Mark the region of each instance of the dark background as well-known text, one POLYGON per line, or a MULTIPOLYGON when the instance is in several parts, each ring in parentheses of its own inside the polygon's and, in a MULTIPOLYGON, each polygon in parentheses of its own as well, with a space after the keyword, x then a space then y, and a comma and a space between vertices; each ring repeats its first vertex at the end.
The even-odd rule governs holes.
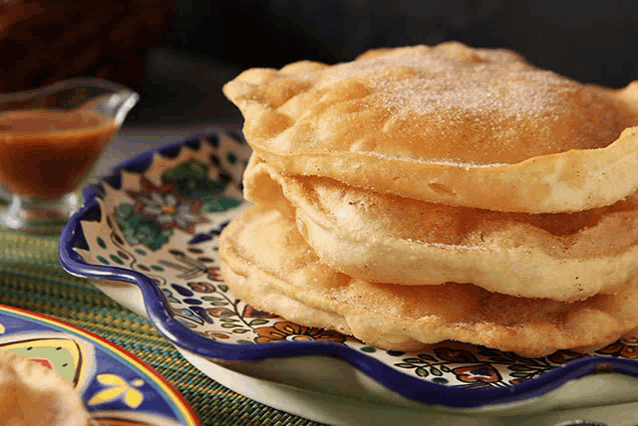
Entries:
POLYGON ((487 0, 483 1, 463 0, 344 0, 338 1, 284 0, 130 0, 126 2, 80 2, 45 0, 36 2, 14 0, 0 3, 0 54, 8 67, 0 71, 0 92, 16 91, 79 75, 95 75, 131 86, 142 94, 141 101, 132 112, 127 123, 157 126, 196 123, 241 124, 241 115, 221 94, 222 85, 244 69, 251 67, 279 67, 297 60, 308 59, 331 63, 351 60, 368 49, 419 44, 433 45, 448 40, 457 40, 476 47, 508 47, 524 55, 531 63, 583 82, 593 82, 613 87, 621 87, 638 78, 638 0, 577 1, 557 0, 487 0))
MULTIPOLYGON (((187 60, 229 72, 218 75, 221 80, 230 78, 240 70, 251 67, 279 67, 299 59, 308 59, 331 63, 351 60, 368 49, 380 47, 410 45, 422 43, 432 45, 448 40, 458 40, 475 47, 508 47, 524 55, 531 63, 583 82, 593 82, 614 87, 621 87, 638 78, 638 0, 596 2, 549 0, 522 1, 492 0, 482 1, 460 0, 440 0, 426 1, 404 0, 379 1, 369 0, 318 1, 283 0, 251 1, 220 0, 216 2, 189 0, 179 1, 170 27, 161 40, 163 50, 187 60)), ((222 108, 224 112, 214 118, 223 121, 242 120, 219 94, 222 82, 211 81, 202 106, 209 105, 209 109, 222 108)), ((201 88, 198 77, 190 78, 185 73, 181 82, 189 81, 201 88)), ((196 87, 191 87, 193 99, 198 97, 196 87)), ((195 108, 192 113, 197 117, 199 109, 195 108)))
POLYGON ((404 0, 376 1, 369 0, 311 1, 290 0, 244 1, 223 0, 215 2, 191 0, 178 2, 173 24, 162 40, 162 44, 235 64, 279 67, 297 59, 312 59, 330 63, 350 60, 369 48, 418 44, 436 44, 446 40, 458 40, 473 46, 512 48, 525 56, 533 63, 579 80, 595 82, 613 86, 625 85, 636 77, 638 62, 638 2, 634 0, 616 1, 572 1, 550 0, 519 1, 495 0, 476 1, 466 0, 440 0, 426 1, 404 0))

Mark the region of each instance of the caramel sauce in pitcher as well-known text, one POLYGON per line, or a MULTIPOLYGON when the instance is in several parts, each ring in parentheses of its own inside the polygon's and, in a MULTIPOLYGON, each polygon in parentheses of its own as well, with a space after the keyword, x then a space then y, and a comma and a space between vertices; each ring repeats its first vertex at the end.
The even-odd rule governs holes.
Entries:
POLYGON ((102 150, 118 129, 118 125, 111 119, 88 110, 77 110, 67 111, 48 109, 34 109, 7 112, 0 114, 0 182, 15 194, 44 198, 57 198, 74 190, 97 159, 102 150))

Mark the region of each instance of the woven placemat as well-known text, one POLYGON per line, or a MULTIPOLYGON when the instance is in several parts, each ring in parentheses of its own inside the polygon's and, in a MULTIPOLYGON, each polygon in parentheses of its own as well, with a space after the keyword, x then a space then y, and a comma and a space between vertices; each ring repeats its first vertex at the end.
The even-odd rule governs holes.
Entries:
POLYGON ((204 425, 283 425, 302 426, 319 425, 314 422, 274 409, 233 392, 202 373, 185 360, 178 351, 156 331, 149 321, 121 306, 92 286, 89 280, 72 276, 62 269, 57 258, 58 236, 26 235, 10 230, 0 229, 0 303, 47 315, 91 332, 130 352, 146 363, 171 383, 189 403, 204 425))

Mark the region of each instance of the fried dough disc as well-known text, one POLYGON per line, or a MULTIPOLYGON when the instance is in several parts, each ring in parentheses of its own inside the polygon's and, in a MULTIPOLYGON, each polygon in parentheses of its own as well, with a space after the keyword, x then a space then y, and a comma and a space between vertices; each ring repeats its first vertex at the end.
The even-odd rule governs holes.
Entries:
POLYGON ((422 46, 371 51, 350 62, 332 66, 308 61, 291 64, 281 69, 253 69, 246 71, 224 86, 224 93, 241 111, 245 118, 244 135, 255 151, 274 167, 286 174, 330 177, 350 185, 421 200, 459 206, 532 213, 578 211, 611 204, 638 190, 638 119, 638 82, 619 91, 580 84, 550 72, 533 67, 515 54, 505 50, 473 49, 458 43, 445 43, 433 48, 422 46))
POLYGON ((222 234, 220 244, 221 273, 234 295, 259 309, 275 313, 302 325, 328 328, 353 335, 369 344, 385 349, 412 350, 428 344, 451 339, 519 353, 524 356, 541 356, 559 349, 578 349, 605 346, 637 326, 638 287, 633 284, 615 295, 598 295, 584 301, 569 304, 543 299, 527 299, 492 293, 472 285, 450 283, 439 286, 404 286, 364 282, 335 271, 322 264, 297 231, 293 220, 285 217, 277 210, 253 206, 232 221, 222 234))
POLYGON ((335 269, 362 280, 409 285, 433 285, 448 282, 469 282, 491 291, 522 297, 541 297, 564 301, 582 300, 603 291, 610 292, 619 289, 638 276, 638 193, 611 206, 575 213, 540 214, 508 213, 436 204, 352 188, 329 178, 283 176, 253 154, 244 175, 244 194, 248 200, 261 205, 277 208, 289 216, 296 216, 298 230, 324 263, 335 269))
POLYGON ((84 406, 80 395, 69 382, 52 369, 6 350, 0 350, 0 425, 32 425, 89 426, 90 417, 84 406))

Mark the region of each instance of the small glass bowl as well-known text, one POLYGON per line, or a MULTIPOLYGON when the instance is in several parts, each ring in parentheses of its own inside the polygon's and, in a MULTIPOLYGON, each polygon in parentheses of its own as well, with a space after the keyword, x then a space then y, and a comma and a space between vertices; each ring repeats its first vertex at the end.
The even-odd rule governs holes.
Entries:
POLYGON ((115 83, 96 78, 76 78, 59 82, 39 89, 0 95, 0 184, 8 203, 0 214, 0 223, 7 227, 26 232, 51 233, 60 231, 73 212, 79 208, 81 200, 76 190, 85 184, 101 154, 117 134, 127 114, 139 99, 139 95, 130 89, 115 83))

